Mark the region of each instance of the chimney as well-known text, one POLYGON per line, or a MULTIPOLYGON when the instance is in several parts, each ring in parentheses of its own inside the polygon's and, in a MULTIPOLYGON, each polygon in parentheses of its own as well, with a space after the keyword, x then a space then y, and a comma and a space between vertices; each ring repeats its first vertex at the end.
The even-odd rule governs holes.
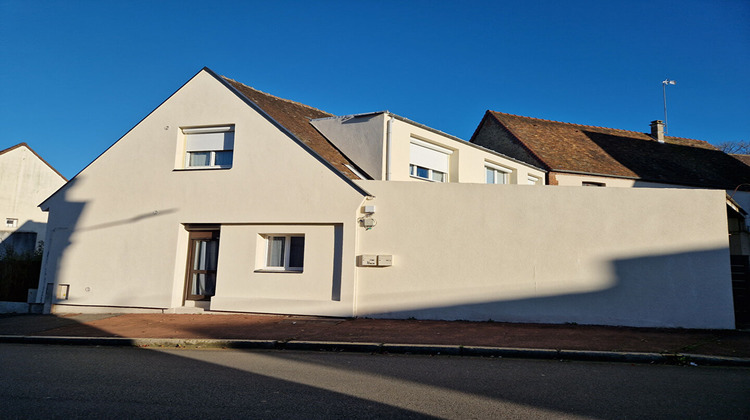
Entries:
POLYGON ((663 121, 659 120, 655 120, 650 123, 651 131, 651 136, 661 143, 664 143, 664 125, 663 121))

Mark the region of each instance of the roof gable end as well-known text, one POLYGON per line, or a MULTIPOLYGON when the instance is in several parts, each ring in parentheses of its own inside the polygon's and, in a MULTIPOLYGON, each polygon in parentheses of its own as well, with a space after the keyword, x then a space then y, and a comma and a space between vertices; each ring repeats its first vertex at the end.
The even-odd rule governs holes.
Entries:
POLYGON ((38 154, 26 143, 22 142, 6 149, 0 151, 0 156, 18 148, 24 147, 27 149, 43 163, 62 179, 67 182, 67 178, 65 177, 50 164, 43 158, 38 154))

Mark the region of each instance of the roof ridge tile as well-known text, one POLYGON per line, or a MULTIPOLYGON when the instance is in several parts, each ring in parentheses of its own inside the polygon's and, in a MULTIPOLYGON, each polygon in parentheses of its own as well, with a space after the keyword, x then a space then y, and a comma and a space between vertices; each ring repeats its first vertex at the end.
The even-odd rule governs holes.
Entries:
POLYGON ((647 133, 633 130, 629 130, 607 127, 573 123, 561 121, 525 116, 507 113, 495 111, 491 111, 492 113, 506 115, 514 117, 540 121, 573 126, 594 128, 635 133, 642 134, 649 134, 647 133))
MULTIPOLYGON (((619 132, 634 133, 648 136, 651 140, 657 141, 650 136, 651 133, 608 127, 574 123, 526 116, 496 111, 490 111, 491 113, 531 120, 535 120, 549 123, 562 124, 570 126, 594 128, 595 129, 610 130, 619 132)), ((684 140, 702 143, 711 147, 712 149, 716 147, 704 140, 684 137, 672 136, 665 136, 665 140, 671 139, 674 140, 684 140)))

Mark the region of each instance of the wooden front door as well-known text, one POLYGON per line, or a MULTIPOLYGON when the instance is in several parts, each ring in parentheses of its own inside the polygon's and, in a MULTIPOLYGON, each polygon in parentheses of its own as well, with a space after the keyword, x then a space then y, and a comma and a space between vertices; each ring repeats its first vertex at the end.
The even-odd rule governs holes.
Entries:
POLYGON ((185 300, 209 300, 215 293, 217 267, 219 244, 219 230, 202 230, 200 231, 189 231, 188 263, 186 273, 186 277, 185 300))

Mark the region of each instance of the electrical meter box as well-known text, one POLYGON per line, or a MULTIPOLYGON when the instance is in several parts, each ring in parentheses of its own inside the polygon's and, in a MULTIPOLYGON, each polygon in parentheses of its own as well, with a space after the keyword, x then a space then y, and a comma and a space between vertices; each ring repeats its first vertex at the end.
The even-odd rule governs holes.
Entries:
POLYGON ((57 289, 56 298, 59 300, 67 300, 68 298, 69 286, 68 284, 59 284, 57 289))
POLYGON ((392 266, 393 260, 392 262, 393 258, 392 255, 378 255, 377 258, 377 266, 382 267, 392 266))
POLYGON ((359 256, 358 257, 358 265, 361 266, 377 266, 377 256, 375 255, 361 255, 359 256))

